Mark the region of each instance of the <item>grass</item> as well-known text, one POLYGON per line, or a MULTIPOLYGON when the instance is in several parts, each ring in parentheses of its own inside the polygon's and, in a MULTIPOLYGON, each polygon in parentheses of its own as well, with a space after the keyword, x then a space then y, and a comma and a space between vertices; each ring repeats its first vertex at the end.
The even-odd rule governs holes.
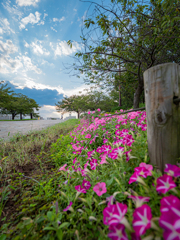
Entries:
POLYGON ((80 121, 76 119, 71 119, 66 121, 47 128, 40 131, 35 131, 31 132, 26 135, 17 134, 12 138, 8 141, 1 141, 0 144, 0 225, 3 225, 3 229, 5 229, 9 226, 13 227, 13 225, 17 223, 19 218, 19 212, 18 205, 21 205, 24 199, 24 195, 28 195, 29 191, 35 186, 39 186, 38 180, 42 181, 48 179, 49 175, 57 175, 53 173, 55 167, 50 160, 50 147, 52 143, 56 142, 60 135, 65 135, 75 127, 80 121))

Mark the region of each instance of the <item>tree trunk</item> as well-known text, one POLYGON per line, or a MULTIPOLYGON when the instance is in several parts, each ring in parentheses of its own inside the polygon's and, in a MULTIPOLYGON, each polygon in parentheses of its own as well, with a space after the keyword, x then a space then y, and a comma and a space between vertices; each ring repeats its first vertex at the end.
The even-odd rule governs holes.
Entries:
POLYGON ((34 114, 30 113, 30 118, 33 119, 33 115, 34 114))
POLYGON ((12 112, 12 120, 14 120, 15 116, 14 112, 13 114, 12 112))
POLYGON ((119 107, 121 107, 122 106, 121 101, 121 87, 119 83, 119 107))
POLYGON ((77 113, 78 115, 78 120, 80 116, 80 114, 79 110, 77 113))
POLYGON ((22 113, 20 113, 20 120, 22 120, 22 113))
POLYGON ((180 155, 180 103, 174 104, 172 99, 180 98, 180 66, 175 63, 167 63, 158 65, 149 69, 144 72, 144 80, 146 112, 147 122, 147 132, 148 148, 150 160, 151 163, 156 166, 162 171, 164 170, 166 164, 176 164, 180 155))
POLYGON ((144 88, 142 84, 139 84, 134 94, 133 109, 139 108, 140 97, 142 93, 144 88))

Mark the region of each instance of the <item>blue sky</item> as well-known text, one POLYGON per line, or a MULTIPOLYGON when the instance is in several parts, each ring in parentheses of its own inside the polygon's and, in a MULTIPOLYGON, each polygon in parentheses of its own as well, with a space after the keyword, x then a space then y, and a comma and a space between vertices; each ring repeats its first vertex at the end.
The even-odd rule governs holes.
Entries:
POLYGON ((45 117, 51 117, 59 116, 54 107, 55 103, 65 95, 69 96, 77 93, 88 86, 85 86, 82 78, 72 77, 65 73, 63 63, 73 63, 72 55, 82 48, 80 41, 81 27, 86 16, 89 3, 84 3, 77 0, 4 0, 0 0, 0 81, 8 82, 10 87, 16 92, 20 92, 37 101, 42 107, 39 114, 45 117), (66 42, 71 39, 74 46, 70 49, 66 42))

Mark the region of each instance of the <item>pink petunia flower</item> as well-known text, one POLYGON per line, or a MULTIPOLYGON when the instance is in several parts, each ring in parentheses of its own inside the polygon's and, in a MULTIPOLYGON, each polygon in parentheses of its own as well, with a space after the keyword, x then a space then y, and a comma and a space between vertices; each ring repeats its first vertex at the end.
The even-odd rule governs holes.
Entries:
POLYGON ((96 192, 97 195, 100 196, 107 192, 106 185, 106 183, 104 182, 100 182, 98 183, 94 186, 93 191, 96 192))
POLYGON ((151 218, 152 220, 151 208, 146 204, 143 205, 143 206, 136 208, 133 214, 133 227, 137 236, 140 236, 146 233, 147 232, 145 231, 151 227, 151 218))
POLYGON ((125 231, 125 227, 124 225, 119 223, 120 224, 114 225, 116 226, 112 225, 109 228, 110 232, 108 233, 108 237, 112 240, 128 240, 128 239, 127 235, 125 231))
POLYGON ((77 159, 76 157, 73 161, 73 164, 76 164, 74 163, 78 160, 77 159))
POLYGON ((112 216, 114 212, 115 204, 113 205, 114 204, 109 204, 103 211, 103 223, 106 225, 110 225, 108 223, 112 216))
POLYGON ((150 198, 150 197, 135 196, 131 195, 127 197, 130 198, 135 202, 136 208, 141 207, 144 203, 145 202, 149 202, 150 198))
POLYGON ((90 163, 91 169, 91 170, 95 170, 96 168, 97 165, 98 167, 97 159, 92 159, 90 163))
POLYGON ((175 177, 179 177, 180 175, 180 168, 175 165, 167 164, 165 164, 165 168, 166 167, 164 171, 165 172, 166 172, 171 176, 175 177))
POLYGON ((84 137, 87 138, 91 138, 91 134, 88 134, 84 137))
POLYGON ((171 189, 176 187, 176 185, 174 181, 173 180, 172 176, 171 176, 164 174, 164 175, 158 178, 157 181, 156 189, 157 191, 162 193, 164 194, 170 190, 171 189))
POLYGON ((117 202, 115 205, 111 205, 114 206, 113 213, 113 214, 109 220, 108 221, 108 225, 117 225, 119 222, 120 224, 125 215, 127 211, 127 205, 120 203, 117 202))
POLYGON ((170 212, 173 212, 180 220, 180 199, 175 196, 171 195, 170 196, 164 197, 162 198, 160 202, 161 204, 160 208, 161 214, 170 214, 170 212))
POLYGON ((131 148, 129 151, 123 153, 126 155, 126 161, 129 161, 131 156, 130 153, 132 150, 131 148))
POLYGON ((61 168, 60 167, 58 171, 68 171, 64 168, 68 165, 66 164, 64 164, 61 168))
POLYGON ((86 189, 87 191, 91 186, 90 182, 84 179, 82 183, 82 187, 86 189))
POLYGON ((73 203, 70 201, 70 204, 62 211, 68 211, 73 203))
POLYGON ((180 238, 180 217, 176 217, 178 216, 173 212, 172 211, 167 214, 162 214, 159 220, 159 224, 162 229, 164 230, 163 235, 163 239, 166 240, 179 240, 180 238))
POLYGON ((148 176, 149 172, 145 167, 137 167, 133 170, 135 170, 135 172, 137 172, 139 176, 144 177, 142 178, 146 178, 148 176))
POLYGON ((96 110, 99 112, 101 112, 101 109, 99 108, 96 110))
POLYGON ((131 240, 141 240, 141 237, 136 235, 136 233, 131 233, 131 240))
POLYGON ((101 160, 100 164, 109 164, 106 160, 106 156, 108 155, 104 154, 100 156, 101 160))
POLYGON ((147 176, 152 176, 152 174, 153 166, 149 164, 147 164, 143 162, 139 164, 139 167, 144 167, 148 170, 149 174, 148 172, 147 176))
POLYGON ((81 185, 77 185, 76 187, 75 185, 75 190, 77 190, 77 191, 82 193, 86 193, 86 189, 82 188, 82 186, 81 185))

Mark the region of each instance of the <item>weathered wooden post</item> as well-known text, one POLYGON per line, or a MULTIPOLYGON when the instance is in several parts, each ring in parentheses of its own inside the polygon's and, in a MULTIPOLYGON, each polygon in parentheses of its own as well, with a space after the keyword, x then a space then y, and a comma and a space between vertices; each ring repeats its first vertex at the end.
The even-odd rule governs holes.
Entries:
POLYGON ((175 164, 177 163, 178 158, 180 158, 180 102, 173 103, 174 98, 180 98, 180 65, 173 63, 166 63, 164 64, 158 65, 149 69, 144 72, 144 85, 145 99, 147 119, 147 129, 148 149, 150 158, 150 162, 158 167, 163 172, 166 163, 175 164))

